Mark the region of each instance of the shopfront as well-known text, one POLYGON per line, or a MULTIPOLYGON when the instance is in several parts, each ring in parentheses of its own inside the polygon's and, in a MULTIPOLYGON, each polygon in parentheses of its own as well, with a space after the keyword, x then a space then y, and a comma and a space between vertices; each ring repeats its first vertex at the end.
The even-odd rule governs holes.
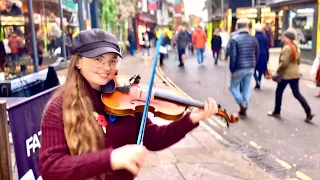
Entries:
MULTIPOLYGON (((297 35, 297 40, 299 44, 301 51, 301 57, 304 62, 308 63, 312 63, 319 49, 319 45, 317 44, 317 40, 320 35, 318 25, 319 27, 318 20, 318 5, 317 1, 313 0, 292 0, 290 1, 279 1, 275 4, 270 5, 273 11, 280 12, 278 11, 283 11, 282 23, 282 31, 285 31, 287 28, 292 27, 296 29, 297 35)), ((281 38, 281 36, 278 37, 281 38)))
POLYGON ((152 15, 145 13, 139 13, 136 15, 135 24, 135 30, 136 35, 137 49, 141 49, 142 47, 142 33, 146 32, 147 28, 150 28, 152 30, 155 28, 156 24, 156 17, 152 15))
POLYGON ((22 13, 21 6, 22 8, 22 3, 21 1, 17 1, 13 2, 6 0, 0 0, 0 30, 1 34, 0 39, 2 39, 2 40, 12 33, 16 31, 19 35, 23 35, 25 31, 24 25, 25 23, 25 19, 22 13))
MULTIPOLYGON (((283 14, 282 11, 278 12, 277 13, 272 11, 271 8, 267 7, 263 7, 259 8, 247 7, 249 8, 237 8, 236 11, 236 17, 237 19, 242 18, 246 18, 250 20, 250 30, 251 34, 255 33, 253 28, 252 27, 257 23, 261 24, 264 27, 268 26, 271 28, 272 34, 276 36, 277 37, 282 33, 281 29, 282 25, 282 21, 278 19, 282 19, 283 14)), ((279 38, 274 38, 271 40, 275 42, 271 43, 276 47, 280 45, 279 41, 281 40, 279 38)))

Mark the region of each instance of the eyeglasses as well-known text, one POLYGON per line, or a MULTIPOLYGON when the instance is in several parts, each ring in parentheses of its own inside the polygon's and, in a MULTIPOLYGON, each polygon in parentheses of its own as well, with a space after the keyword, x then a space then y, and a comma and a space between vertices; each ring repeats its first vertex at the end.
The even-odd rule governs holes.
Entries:
POLYGON ((114 70, 118 70, 119 67, 121 63, 121 58, 119 57, 110 60, 106 60, 101 57, 95 57, 97 58, 92 58, 93 64, 96 68, 100 68, 104 67, 108 62, 110 69, 114 70))

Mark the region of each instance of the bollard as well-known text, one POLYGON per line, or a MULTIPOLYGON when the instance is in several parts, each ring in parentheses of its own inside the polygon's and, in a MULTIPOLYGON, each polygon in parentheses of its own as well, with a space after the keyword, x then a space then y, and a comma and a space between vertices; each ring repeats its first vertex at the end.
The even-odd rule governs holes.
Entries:
POLYGON ((13 180, 12 173, 11 158, 9 136, 8 124, 7 117, 7 113, 6 102, 2 100, 0 100, 0 150, 1 148, 0 155, 0 179, 3 180, 13 180))

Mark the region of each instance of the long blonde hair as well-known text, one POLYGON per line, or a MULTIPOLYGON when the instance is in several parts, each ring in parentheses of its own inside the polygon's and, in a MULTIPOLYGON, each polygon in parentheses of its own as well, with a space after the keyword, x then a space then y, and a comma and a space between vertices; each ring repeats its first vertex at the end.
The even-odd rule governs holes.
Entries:
POLYGON ((94 152, 104 148, 104 136, 101 128, 96 121, 93 115, 94 109, 89 93, 87 89, 84 77, 81 75, 80 71, 76 66, 82 56, 78 54, 71 56, 70 64, 67 75, 66 81, 62 89, 63 95, 62 94, 63 102, 63 115, 64 131, 67 144, 71 155, 80 155, 85 153, 94 152))

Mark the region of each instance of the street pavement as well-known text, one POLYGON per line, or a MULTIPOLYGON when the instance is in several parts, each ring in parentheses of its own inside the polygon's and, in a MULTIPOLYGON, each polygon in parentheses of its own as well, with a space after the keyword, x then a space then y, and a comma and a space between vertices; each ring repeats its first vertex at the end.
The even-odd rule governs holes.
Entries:
MULTIPOLYGON (((232 151, 215 139, 213 130, 204 125, 205 126, 200 126, 187 135, 184 139, 167 149, 156 152, 152 152, 148 155, 141 171, 137 179, 146 180, 152 179, 155 180, 181 180, 185 179, 189 180, 204 179, 220 179, 229 180, 252 179, 256 179, 260 178, 265 179, 275 179, 274 177, 256 167, 243 157, 240 153, 232 151)), ((127 56, 123 61, 118 74, 131 76, 137 73, 141 75, 141 83, 149 83, 153 61, 151 57, 142 59, 141 54, 137 54, 133 57, 127 56)), ((150 112, 149 116, 153 122, 159 125, 169 124, 170 122, 159 118, 155 118, 150 112)), ((165 86, 162 79, 155 75, 155 86, 165 86)))
MULTIPOLYGON (((309 74, 310 66, 304 64, 300 66, 303 80, 300 81, 300 89, 312 108, 313 112, 317 114, 313 122, 309 124, 304 122, 305 114, 300 104, 293 96, 288 86, 284 93, 282 107, 282 119, 278 120, 267 116, 267 112, 274 109, 276 83, 271 80, 262 79, 262 89, 258 91, 253 89, 255 84, 253 78, 251 86, 251 98, 248 111, 248 117, 235 124, 229 128, 217 118, 205 121, 207 125, 211 127, 223 137, 227 142, 225 145, 238 152, 245 155, 259 167, 281 179, 288 178, 311 179, 320 179, 320 147, 318 137, 320 136, 319 125, 319 114, 320 100, 313 96, 317 91, 314 84, 313 79, 309 74)), ((211 53, 207 50, 205 56, 205 65, 202 67, 198 67, 195 55, 187 55, 184 68, 177 67, 178 61, 175 54, 170 54, 169 58, 165 60, 161 70, 175 85, 179 87, 192 98, 198 100, 202 101, 211 96, 229 112, 238 112, 239 108, 229 90, 230 73, 227 61, 219 61, 219 65, 215 66, 211 53)), ((271 50, 270 67, 273 71, 276 69, 279 53, 279 49, 271 50)))

